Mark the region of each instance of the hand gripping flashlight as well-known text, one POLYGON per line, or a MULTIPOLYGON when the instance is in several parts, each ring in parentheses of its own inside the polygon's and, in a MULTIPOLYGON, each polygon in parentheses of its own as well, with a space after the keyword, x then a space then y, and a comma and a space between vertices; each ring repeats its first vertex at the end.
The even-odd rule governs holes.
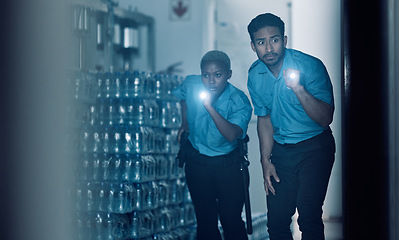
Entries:
MULTIPOLYGON (((295 81, 295 80, 297 77, 297 73, 292 71, 290 71, 292 72, 288 74, 288 81, 291 82, 295 81)), ((292 89, 291 88, 287 86, 288 89, 292 89)))
POLYGON ((201 100, 203 100, 207 98, 208 97, 208 93, 206 91, 202 91, 200 94, 200 96, 199 96, 201 100))

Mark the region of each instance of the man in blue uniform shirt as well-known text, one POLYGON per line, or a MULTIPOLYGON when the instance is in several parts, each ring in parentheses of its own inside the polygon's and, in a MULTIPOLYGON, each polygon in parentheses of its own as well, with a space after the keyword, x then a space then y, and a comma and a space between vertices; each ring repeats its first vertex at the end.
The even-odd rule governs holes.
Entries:
POLYGON ((174 95, 182 101, 182 125, 179 131, 179 139, 183 131, 188 133, 188 142, 185 147, 187 154, 185 169, 186 179, 195 210, 197 222, 197 240, 222 240, 218 228, 218 218, 221 223, 225 240, 248 240, 241 214, 244 202, 243 179, 240 164, 242 157, 237 149, 238 139, 245 137, 248 125, 252 115, 252 108, 248 97, 241 91, 228 82, 232 75, 230 59, 223 51, 210 51, 201 58, 201 76, 193 75, 187 77, 180 86, 174 90, 174 95))
POLYGON ((250 22, 248 29, 251 40, 251 46, 258 58, 249 69, 248 82, 248 87, 254 107, 254 112, 258 117, 257 125, 265 190, 267 195, 268 223, 268 229, 271 240, 278 240, 293 239, 290 227, 291 219, 297 208, 299 215, 298 221, 303 240, 324 240, 324 226, 322 220, 322 209, 335 156, 335 142, 329 126, 333 120, 334 104, 332 85, 326 69, 322 62, 316 58, 296 50, 286 48, 287 38, 284 34, 284 22, 278 17, 269 13, 259 15, 250 22))

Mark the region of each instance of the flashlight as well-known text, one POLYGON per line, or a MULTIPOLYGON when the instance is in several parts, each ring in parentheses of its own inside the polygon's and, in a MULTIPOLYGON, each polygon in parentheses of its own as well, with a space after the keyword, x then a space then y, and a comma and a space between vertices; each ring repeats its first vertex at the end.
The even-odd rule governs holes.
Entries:
POLYGON ((294 79, 296 76, 297 75, 293 72, 289 74, 289 77, 292 79, 294 79))
POLYGON ((205 99, 208 97, 208 93, 206 91, 202 91, 200 94, 200 99, 204 100, 205 99))

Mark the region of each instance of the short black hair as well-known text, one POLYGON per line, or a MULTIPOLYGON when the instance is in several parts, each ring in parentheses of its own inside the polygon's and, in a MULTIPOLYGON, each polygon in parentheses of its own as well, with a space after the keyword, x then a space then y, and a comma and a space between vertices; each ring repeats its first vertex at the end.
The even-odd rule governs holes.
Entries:
POLYGON ((231 70, 231 64, 230 59, 227 54, 221 51, 217 50, 213 50, 208 52, 202 57, 200 64, 201 70, 205 64, 205 63, 209 62, 214 61, 221 63, 227 70, 231 70))
POLYGON ((263 13, 252 19, 247 28, 249 34, 252 42, 254 39, 254 33, 258 31, 260 29, 264 27, 271 26, 279 28, 280 34, 281 32, 282 37, 284 37, 285 27, 285 25, 281 18, 273 14, 269 13, 263 13))

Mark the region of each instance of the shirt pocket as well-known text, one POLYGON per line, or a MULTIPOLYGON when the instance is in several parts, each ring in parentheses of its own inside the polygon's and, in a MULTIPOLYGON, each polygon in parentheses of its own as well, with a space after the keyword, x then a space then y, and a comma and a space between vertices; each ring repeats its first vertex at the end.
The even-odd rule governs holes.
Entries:
POLYGON ((275 90, 277 87, 277 86, 276 82, 272 81, 267 81, 264 86, 261 87, 262 91, 260 92, 258 91, 262 100, 262 105, 270 112, 272 109, 275 91, 275 90))
POLYGON ((272 111, 273 101, 273 91, 270 90, 272 89, 265 89, 264 91, 260 92, 258 91, 256 98, 252 98, 252 103, 254 107, 254 111, 255 115, 268 115, 272 111))
POLYGON ((224 145, 222 144, 226 141, 219 131, 216 126, 211 124, 208 128, 206 132, 203 134, 205 134, 206 144, 208 147, 214 150, 220 150, 220 148, 224 145))
POLYGON ((300 103, 296 95, 293 90, 289 89, 288 87, 284 87, 284 88, 281 92, 280 96, 282 100, 287 103, 293 105, 300 105, 300 103))
POLYGON ((273 110, 272 109, 273 95, 273 93, 265 93, 263 97, 264 103, 265 108, 269 111, 273 110))

